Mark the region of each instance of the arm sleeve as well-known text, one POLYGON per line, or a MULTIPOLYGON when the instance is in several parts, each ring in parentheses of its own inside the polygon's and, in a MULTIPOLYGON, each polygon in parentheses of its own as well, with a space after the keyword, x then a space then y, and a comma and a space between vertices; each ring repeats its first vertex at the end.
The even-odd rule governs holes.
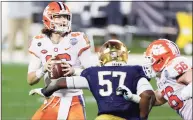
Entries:
POLYGON ((41 61, 40 59, 33 54, 30 54, 30 61, 28 67, 28 73, 33 72, 37 70, 42 66, 41 61))
POLYGON ((188 59, 184 57, 177 57, 179 58, 175 58, 172 62, 172 63, 167 66, 165 71, 163 72, 165 72, 165 76, 169 78, 175 78, 181 75, 192 68, 192 66, 188 59))
POLYGON ((79 56, 85 51, 89 49, 91 51, 90 49, 91 45, 90 47, 90 42, 87 37, 84 33, 81 33, 80 38, 78 38, 82 41, 80 42, 79 43, 79 47, 80 45, 78 52, 78 56, 79 56))
POLYGON ((152 86, 151 85, 146 78, 145 79, 144 77, 140 79, 137 84, 137 95, 139 95, 143 92, 147 90, 153 90, 152 86))
POLYGON ((81 63, 81 65, 85 68, 87 68, 93 66, 98 66, 99 65, 98 56, 94 55, 89 48, 88 50, 84 51, 79 57, 79 59, 81 63))
POLYGON ((67 88, 73 89, 77 88, 78 89, 89 89, 89 85, 87 79, 85 77, 79 76, 75 76, 71 77, 67 77, 66 80, 67 88))
POLYGON ((182 89, 181 94, 182 100, 187 100, 191 98, 192 98, 192 82, 190 83, 185 87, 182 89))
POLYGON ((84 33, 83 32, 81 36, 82 42, 78 44, 80 44, 80 50, 78 52, 79 59, 81 63, 81 65, 85 68, 92 67, 90 66, 95 66, 99 65, 98 62, 99 64, 98 59, 98 57, 94 55, 91 51, 90 44, 90 42, 84 33))

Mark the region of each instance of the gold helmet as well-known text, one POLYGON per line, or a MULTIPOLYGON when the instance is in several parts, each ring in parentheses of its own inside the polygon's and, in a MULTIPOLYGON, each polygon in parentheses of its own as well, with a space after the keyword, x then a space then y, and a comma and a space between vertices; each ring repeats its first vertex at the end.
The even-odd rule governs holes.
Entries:
MULTIPOLYGON (((117 40, 108 40, 108 41, 104 43, 100 49, 99 54, 99 58, 101 66, 103 66, 108 63, 112 62, 117 63, 127 63, 128 57, 128 53, 127 48, 121 41, 117 40)), ((117 66, 120 64, 114 64, 117 66)))

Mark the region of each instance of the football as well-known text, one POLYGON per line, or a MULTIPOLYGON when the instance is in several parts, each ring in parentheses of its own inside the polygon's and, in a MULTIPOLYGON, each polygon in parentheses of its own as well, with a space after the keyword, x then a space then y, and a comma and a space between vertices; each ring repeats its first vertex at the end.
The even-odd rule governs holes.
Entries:
POLYGON ((52 60, 52 63, 53 65, 51 69, 51 72, 48 72, 49 76, 49 78, 53 79, 57 79, 61 77, 63 77, 64 71, 63 73, 62 68, 61 64, 62 64, 60 60, 52 60))

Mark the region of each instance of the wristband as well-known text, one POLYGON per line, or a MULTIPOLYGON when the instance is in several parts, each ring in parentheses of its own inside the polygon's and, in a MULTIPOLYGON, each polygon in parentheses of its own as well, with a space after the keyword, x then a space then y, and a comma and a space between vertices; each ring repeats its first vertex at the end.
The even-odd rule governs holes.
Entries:
POLYGON ((43 67, 42 67, 36 71, 36 76, 39 80, 45 73, 43 67))
POLYGON ((136 103, 139 103, 141 98, 139 95, 137 95, 133 94, 131 98, 131 102, 132 101, 136 103))

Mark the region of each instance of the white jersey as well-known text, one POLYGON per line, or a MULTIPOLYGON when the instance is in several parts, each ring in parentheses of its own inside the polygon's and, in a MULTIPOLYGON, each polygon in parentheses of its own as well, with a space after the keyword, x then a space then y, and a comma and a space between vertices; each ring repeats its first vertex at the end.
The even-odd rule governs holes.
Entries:
POLYGON ((181 100, 181 96, 184 96, 181 93, 182 90, 186 85, 178 83, 177 84, 176 78, 183 73, 190 69, 191 69, 192 66, 191 65, 186 58, 182 57, 178 57, 174 59, 165 67, 161 74, 161 78, 156 78, 157 82, 158 90, 162 93, 163 97, 167 100, 171 108, 175 109, 180 116, 185 120, 192 120, 192 99, 190 99, 183 101, 181 100))
MULTIPOLYGON (((42 65, 44 65, 49 58, 53 55, 58 56, 61 60, 70 64, 74 67, 80 67, 80 65, 82 65, 83 61, 85 64, 85 62, 89 63, 88 61, 84 59, 84 60, 79 59, 79 56, 81 56, 83 52, 90 48, 90 45, 88 40, 84 34, 80 32, 72 32, 66 36, 57 44, 53 44, 49 38, 46 35, 42 34, 38 36, 34 37, 29 48, 29 52, 33 54, 40 59, 42 65)), ((82 90, 78 89, 71 89, 65 90, 67 89, 63 89, 55 92, 53 95, 60 96, 74 96, 82 94, 82 90)), ((44 78, 45 84, 46 84, 50 83, 50 79, 48 78, 48 74, 45 74, 44 78)), ((91 52, 90 51, 86 59, 90 56, 91 52)), ((28 73, 30 71, 32 71, 28 69, 28 73)))

